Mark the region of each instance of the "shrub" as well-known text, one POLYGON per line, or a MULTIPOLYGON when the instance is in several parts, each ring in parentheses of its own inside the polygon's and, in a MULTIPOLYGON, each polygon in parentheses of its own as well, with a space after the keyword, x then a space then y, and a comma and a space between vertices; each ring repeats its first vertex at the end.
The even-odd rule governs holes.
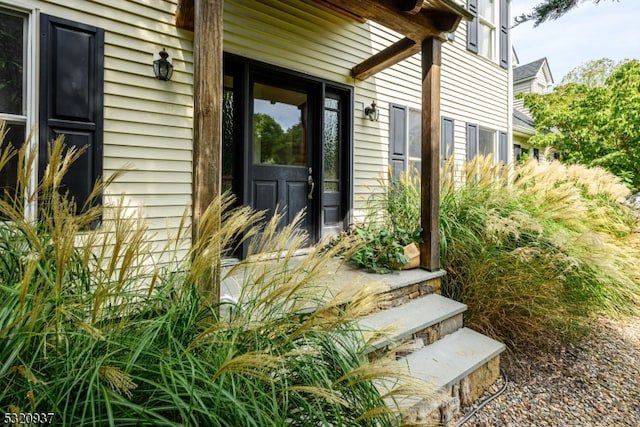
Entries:
POLYGON ((505 340, 517 346, 529 343, 548 344, 581 336, 589 315, 600 312, 615 314, 638 312, 640 300, 640 274, 638 260, 640 253, 629 244, 637 236, 632 232, 635 226, 633 212, 619 201, 629 192, 616 178, 600 169, 577 166, 566 167, 557 162, 541 164, 531 160, 514 171, 493 163, 493 159, 478 157, 457 171, 450 164, 442 180, 441 213, 442 264, 447 273, 442 292, 469 305, 467 324, 491 336, 505 340), (463 179, 455 181, 454 174, 463 179))
MULTIPOLYGON (((329 261, 342 246, 323 252, 319 249, 293 263, 293 256, 306 237, 297 232, 296 223, 276 234, 278 217, 261 229, 255 227, 261 216, 245 208, 230 211, 231 196, 219 197, 202 216, 202 237, 183 261, 172 254, 191 233, 182 228, 163 258, 175 261, 157 265, 151 256, 144 221, 126 216, 122 206, 110 206, 75 215, 75 206, 59 193, 59 180, 78 153, 58 140, 52 146, 51 163, 38 189, 41 207, 38 222, 25 220, 22 197, 27 188, 21 184, 14 195, 0 201, 0 216, 11 219, 0 224, 0 407, 6 412, 54 412, 53 425, 246 426, 289 425, 389 426, 397 424, 397 416, 386 407, 378 380, 406 383, 407 387, 390 390, 389 395, 418 392, 411 381, 403 381, 402 368, 388 361, 369 363, 364 355, 367 344, 354 320, 376 303, 372 291, 364 289, 351 299, 327 297, 321 279, 329 261), (211 303, 203 277, 210 277, 212 267, 218 274, 234 274, 244 280, 237 304, 211 303), (226 273, 218 269, 222 249, 241 238, 252 239, 249 261, 241 262, 226 273), (281 256, 266 263, 257 253, 275 252, 281 256), (105 217, 99 229, 86 228, 101 214, 105 217)), ((32 157, 21 152, 21 183, 26 183, 32 157)), ((17 154, 8 149, 3 152, 9 157, 17 154)))

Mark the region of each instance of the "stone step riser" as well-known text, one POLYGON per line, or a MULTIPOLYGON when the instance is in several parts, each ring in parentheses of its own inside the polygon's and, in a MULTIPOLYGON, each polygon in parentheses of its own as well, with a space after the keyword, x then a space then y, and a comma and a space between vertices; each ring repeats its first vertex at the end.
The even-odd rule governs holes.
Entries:
POLYGON ((400 306, 418 298, 433 294, 440 294, 441 284, 441 277, 436 277, 430 279, 408 284, 386 291, 381 294, 381 301, 378 307, 380 310, 384 310, 400 306))
POLYGON ((433 325, 429 326, 401 339, 383 347, 369 352, 369 360, 372 361, 385 357, 389 357, 389 353, 395 353, 396 358, 404 357, 431 344, 432 344, 444 337, 455 332, 463 327, 463 314, 459 313, 433 325))

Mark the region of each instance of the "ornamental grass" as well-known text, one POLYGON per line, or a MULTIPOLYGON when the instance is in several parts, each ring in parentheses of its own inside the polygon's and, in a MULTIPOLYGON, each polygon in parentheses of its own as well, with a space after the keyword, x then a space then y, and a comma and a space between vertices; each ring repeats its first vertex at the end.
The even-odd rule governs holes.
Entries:
MULTIPOLYGON (((6 219, 0 227, 0 407, 5 412, 53 413, 53 425, 66 426, 391 426, 401 424, 393 401, 396 396, 432 396, 430 387, 415 382, 391 358, 369 363, 365 351, 369 344, 355 321, 377 304, 374 292, 364 289, 351 299, 329 294, 321 279, 340 244, 328 250, 313 249, 305 256, 293 257, 306 240, 294 224, 279 230, 277 217, 262 226, 262 216, 247 208, 231 209, 232 196, 218 197, 203 215, 200 239, 189 246, 190 229, 184 225, 160 253, 152 246, 144 219, 129 213, 123 202, 88 208, 78 215, 74 204, 60 192, 60 183, 70 164, 81 154, 58 139, 51 146, 51 161, 36 191, 27 195, 35 157, 24 148, 20 153, 5 145, 0 154, 0 168, 17 155, 20 165, 15 193, 6 192, 0 203, 0 216, 6 219), (237 302, 219 302, 211 296, 208 279, 214 274, 243 277, 237 302), (249 257, 230 269, 220 269, 220 258, 245 238, 249 244, 249 257), (38 198, 38 219, 30 218, 24 207, 38 198), (278 254, 267 262, 261 253, 278 254), (186 258, 178 255, 185 247, 190 248, 186 258)), ((108 182, 98 183, 93 197, 108 189, 108 182)))
POLYGON ((640 272, 637 213, 622 203, 630 191, 614 176, 598 168, 589 168, 578 165, 566 166, 558 162, 538 163, 534 159, 517 168, 496 164, 492 158, 479 156, 457 168, 452 161, 443 168, 441 196, 441 247, 443 267, 447 273, 442 292, 469 305, 466 324, 484 333, 507 342, 516 348, 532 344, 544 346, 578 338, 586 332, 589 316, 601 313, 616 316, 640 313, 640 272))

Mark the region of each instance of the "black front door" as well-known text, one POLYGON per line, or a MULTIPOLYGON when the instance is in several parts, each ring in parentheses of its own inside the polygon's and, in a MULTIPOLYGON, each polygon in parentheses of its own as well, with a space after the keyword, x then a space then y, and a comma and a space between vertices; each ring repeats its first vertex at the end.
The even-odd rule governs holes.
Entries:
MULTIPOLYGON (((313 244, 323 237, 336 234, 349 225, 352 188, 352 162, 353 90, 349 87, 226 53, 224 80, 222 178, 223 189, 232 191, 237 197, 238 205, 248 205, 257 210, 264 211, 268 220, 278 211, 282 216, 281 226, 289 225, 300 211, 306 212, 300 227, 309 234, 308 244, 313 244)), ((246 256, 247 244, 240 248, 238 255, 246 256)))
POLYGON ((281 87, 272 83, 253 81, 252 86, 252 110, 250 148, 250 180, 251 204, 256 210, 265 211, 267 220, 277 212, 283 214, 282 225, 291 223, 300 210, 306 212, 301 227, 310 235, 312 242, 314 236, 312 224, 313 200, 316 178, 313 173, 312 130, 310 126, 310 95, 307 91, 281 87))

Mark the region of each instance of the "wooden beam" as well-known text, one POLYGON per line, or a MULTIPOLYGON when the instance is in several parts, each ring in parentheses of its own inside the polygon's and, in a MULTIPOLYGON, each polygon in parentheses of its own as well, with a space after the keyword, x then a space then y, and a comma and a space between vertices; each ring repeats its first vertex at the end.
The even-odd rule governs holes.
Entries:
POLYGON ((441 41, 435 38, 430 38, 423 41, 422 46, 422 126, 421 147, 422 161, 421 184, 421 214, 422 238, 420 262, 421 267, 431 271, 440 269, 439 198, 440 140, 440 103, 441 93, 440 86, 441 64, 441 41))
POLYGON ((404 38, 357 65, 352 68, 351 73, 352 77, 359 80, 364 80, 372 75, 405 59, 412 56, 420 51, 421 45, 408 38, 404 38))
POLYGON ((178 0, 178 4, 176 10, 176 27, 186 30, 190 31, 194 31, 194 0, 178 0))
MULTIPOLYGON (((202 215, 215 197, 220 194, 221 188, 222 105, 223 81, 223 0, 194 0, 194 111, 192 217, 192 238, 195 243, 200 236, 200 227, 202 215)), ((214 265, 208 277, 203 278, 206 293, 216 302, 219 298, 219 266, 214 265)))
POLYGON ((433 18, 430 14, 425 12, 413 14, 405 13, 401 10, 396 0, 371 0, 365 1, 343 0, 323 0, 323 3, 328 3, 345 10, 351 13, 376 22, 405 36, 413 40, 421 41, 428 37, 436 36, 440 36, 441 31, 437 30, 433 18))
POLYGON ((398 2, 400 10, 407 13, 411 14, 415 14, 421 11, 425 4, 426 0, 399 0, 398 2))

